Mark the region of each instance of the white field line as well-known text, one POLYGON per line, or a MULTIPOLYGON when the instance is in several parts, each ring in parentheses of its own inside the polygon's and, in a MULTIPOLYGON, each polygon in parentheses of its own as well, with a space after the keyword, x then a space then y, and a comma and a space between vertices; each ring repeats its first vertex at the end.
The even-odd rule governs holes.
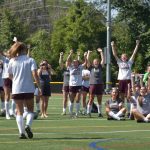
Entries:
MULTIPOLYGON (((122 133, 126 133, 141 132, 150 132, 150 130, 118 130, 114 131, 107 131, 93 132, 79 132, 65 133, 61 133, 59 132, 60 133, 56 132, 58 133, 54 132, 49 133, 51 132, 47 133, 49 132, 45 133, 41 133, 43 132, 37 133, 39 132, 36 133, 35 131, 34 135, 76 135, 91 134, 109 134, 122 133)), ((17 135, 19 134, 0 134, 0 136, 6 136, 17 135)))

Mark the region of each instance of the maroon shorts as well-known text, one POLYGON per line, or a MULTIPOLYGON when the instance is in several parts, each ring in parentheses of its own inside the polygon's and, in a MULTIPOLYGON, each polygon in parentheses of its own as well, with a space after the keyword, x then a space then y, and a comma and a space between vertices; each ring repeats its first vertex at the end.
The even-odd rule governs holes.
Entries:
POLYGON ((103 93, 103 84, 92 84, 94 85, 90 85, 90 89, 89 90, 90 94, 95 95, 102 95, 103 93))
POLYGON ((88 93, 89 92, 89 88, 88 88, 84 86, 82 86, 82 90, 83 92, 87 92, 88 93))
POLYGON ((81 91, 82 86, 70 86, 69 88, 69 92, 76 93, 82 92, 81 91))
POLYGON ((69 86, 63 86, 62 91, 67 92, 65 93, 69 93, 69 86))
POLYGON ((33 99, 34 97, 34 93, 22 93, 18 94, 12 94, 12 99, 16 100, 20 100, 33 99))
POLYGON ((4 81, 4 87, 12 89, 12 80, 8 79, 10 78, 5 78, 4 81))
POLYGON ((0 91, 4 91, 3 87, 0 87, 0 91))
POLYGON ((128 88, 128 87, 129 82, 131 86, 131 80, 119 80, 119 92, 126 94, 127 94, 128 88))

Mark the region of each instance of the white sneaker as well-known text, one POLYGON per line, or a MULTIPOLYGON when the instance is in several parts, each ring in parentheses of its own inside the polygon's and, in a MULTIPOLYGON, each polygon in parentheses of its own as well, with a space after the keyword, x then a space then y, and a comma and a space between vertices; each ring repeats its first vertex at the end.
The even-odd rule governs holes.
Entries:
POLYGON ((11 119, 9 115, 7 113, 6 118, 8 120, 10 120, 11 119))

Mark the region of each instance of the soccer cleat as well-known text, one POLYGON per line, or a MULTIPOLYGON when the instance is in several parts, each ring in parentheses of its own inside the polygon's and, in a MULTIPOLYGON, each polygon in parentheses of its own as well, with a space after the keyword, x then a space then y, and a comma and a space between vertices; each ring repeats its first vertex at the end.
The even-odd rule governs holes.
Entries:
POLYGON ((62 112, 61 114, 62 116, 66 115, 66 112, 62 112))
POLYGON ((27 139, 26 135, 23 133, 21 135, 20 133, 19 139, 27 139))
POLYGON ((145 121, 143 120, 137 120, 137 123, 145 123, 145 121))
POLYGON ((30 139, 33 138, 33 134, 30 127, 27 125, 25 128, 25 130, 27 134, 30 139))
POLYGON ((125 117, 120 117, 121 122, 122 121, 125 121, 125 117))
POLYGON ((9 120, 11 119, 9 115, 7 113, 6 115, 6 119, 9 120))
POLYGON ((98 117, 102 117, 104 116, 100 113, 99 112, 98 117))
POLYGON ((107 120, 116 120, 114 118, 110 117, 108 117, 107 120))

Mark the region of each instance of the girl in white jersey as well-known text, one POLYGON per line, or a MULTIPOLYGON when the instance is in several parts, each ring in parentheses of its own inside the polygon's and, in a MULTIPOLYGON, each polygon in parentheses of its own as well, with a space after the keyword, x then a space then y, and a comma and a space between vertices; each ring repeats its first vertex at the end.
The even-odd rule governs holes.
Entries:
MULTIPOLYGON (((124 100, 126 95, 127 95, 128 85, 128 83, 131 83, 131 68, 136 54, 139 46, 139 42, 141 41, 137 40, 136 41, 136 46, 134 50, 132 55, 128 61, 127 53, 126 55, 125 53, 121 55, 121 59, 119 59, 119 57, 117 55, 116 47, 114 41, 111 42, 112 50, 114 56, 117 62, 119 69, 118 77, 119 83, 119 92, 120 92, 119 94, 122 100, 124 100)), ((130 105, 129 101, 127 101, 127 105, 128 113, 129 115, 130 109, 130 105)))
POLYGON ((34 59, 28 57, 27 54, 27 50, 26 46, 23 43, 19 42, 15 42, 10 49, 10 54, 12 58, 9 63, 8 68, 9 78, 12 79, 12 96, 14 99, 16 103, 17 114, 16 119, 20 135, 20 139, 26 139, 25 130, 29 138, 33 138, 33 134, 31 130, 32 121, 34 116, 33 112, 34 106, 34 86, 33 79, 34 78, 37 84, 39 89, 40 89, 39 79, 38 79, 36 63, 35 63, 34 59), (23 108, 24 104, 27 106, 28 112, 26 120, 26 126, 24 126, 23 113, 23 108))
POLYGON ((71 57, 73 53, 73 51, 71 50, 66 62, 66 67, 69 68, 70 74, 69 87, 70 99, 69 112, 72 117, 73 113, 73 107, 75 99, 76 97, 76 117, 78 116, 80 108, 80 99, 81 95, 82 79, 82 74, 83 66, 84 68, 87 64, 86 55, 84 55, 85 62, 84 62, 81 66, 78 60, 75 60, 71 61, 71 57))

